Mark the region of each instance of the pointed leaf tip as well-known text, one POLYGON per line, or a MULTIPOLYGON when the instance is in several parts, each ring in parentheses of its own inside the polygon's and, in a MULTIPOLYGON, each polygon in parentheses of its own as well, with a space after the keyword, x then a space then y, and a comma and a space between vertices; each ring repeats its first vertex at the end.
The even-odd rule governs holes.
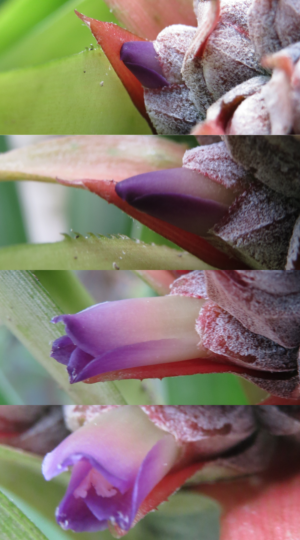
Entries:
POLYGON ((120 79, 134 104, 140 113, 148 122, 152 130, 152 125, 146 110, 144 100, 144 88, 138 80, 125 65, 120 58, 121 49, 124 43, 135 41, 145 41, 144 39, 137 36, 113 23, 103 22, 86 16, 75 10, 76 15, 89 27, 97 42, 101 47, 116 73, 120 79))

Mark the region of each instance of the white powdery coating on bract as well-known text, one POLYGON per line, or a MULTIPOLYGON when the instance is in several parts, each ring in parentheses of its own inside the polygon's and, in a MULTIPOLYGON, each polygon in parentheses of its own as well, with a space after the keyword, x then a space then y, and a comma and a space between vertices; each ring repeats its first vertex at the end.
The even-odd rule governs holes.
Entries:
POLYGON ((293 111, 293 127, 294 133, 300 133, 300 59, 295 66, 294 71, 292 77, 292 91, 293 111))
POLYGON ((271 54, 292 43, 300 40, 300 5, 298 0, 253 0, 248 15, 248 23, 250 36, 255 47, 256 53, 259 59, 266 54, 271 54))
POLYGON ((188 297, 208 299, 206 290, 206 286, 205 277, 204 271, 199 270, 199 271, 196 270, 186 275, 182 276, 173 282, 170 288, 171 290, 170 295, 188 296, 188 297))
POLYGON ((265 72, 256 61, 255 54, 250 41, 246 36, 238 32, 234 26, 229 26, 220 22, 208 40, 202 59, 203 71, 207 87, 215 100, 219 99, 224 94, 236 86, 247 80, 256 76, 265 74, 265 72))
POLYGON ((264 336, 287 348, 299 347, 300 341, 299 329, 300 325, 300 271, 294 271, 288 272, 283 270, 279 271, 274 270, 262 271, 249 270, 241 271, 205 271, 208 297, 240 321, 242 325, 250 331, 264 336))
POLYGON ((299 217, 295 225, 290 243, 288 255, 287 259, 286 270, 291 270, 297 268, 297 264, 299 269, 300 265, 300 217, 299 217))
POLYGON ((275 20, 275 24, 277 31, 278 36, 282 47, 285 47, 300 40, 300 5, 299 0, 282 0, 278 2, 276 15, 275 20))
POLYGON ((233 159, 238 162, 247 170, 251 171, 254 176, 261 182, 270 188, 288 197, 300 199, 300 172, 299 163, 300 141, 293 137, 272 136, 260 137, 229 136, 224 138, 226 144, 233 159))
POLYGON ((273 135, 286 135, 291 132, 293 124, 293 109, 290 91, 290 82, 287 74, 283 71, 276 69, 273 72, 271 80, 265 86, 262 90, 262 97, 268 112, 270 122, 269 133, 273 135))
POLYGON ((167 135, 186 134, 190 133, 191 129, 199 120, 199 115, 190 99, 188 87, 181 85, 174 85, 166 86, 160 89, 144 89, 144 96, 146 109, 155 128, 157 133, 167 135))
POLYGON ((276 435, 289 435, 296 434, 300 432, 300 415, 299 406, 287 406, 283 407, 269 406, 258 406, 256 412, 261 424, 270 432, 276 435))
POLYGON ((300 210, 288 200, 267 188, 258 186, 251 186, 247 191, 238 196, 226 215, 212 230, 212 242, 223 250, 230 252, 230 248, 237 250, 239 258, 251 267, 259 269, 263 268, 270 269, 285 269, 289 243, 298 214, 300 210))
POLYGON ((70 431, 75 431, 87 423, 91 422, 96 417, 100 414, 107 412, 115 408, 120 407, 120 405, 65 405, 64 408, 64 419, 67 426, 70 431))
POLYGON ((237 134, 250 135, 267 135, 271 133, 271 126, 269 112, 266 106, 265 100, 261 92, 249 97, 242 102, 236 110, 233 116, 227 126, 226 134, 237 135, 237 134))
POLYGON ((155 405, 151 406, 142 406, 142 408, 153 422, 160 428, 172 434, 179 442, 188 442, 197 441, 203 438, 218 435, 237 435, 244 434, 245 437, 254 431, 254 422, 253 413, 248 407, 242 406, 162 406, 155 405))
POLYGON ((208 108, 206 121, 197 128, 202 128, 202 130, 197 132, 205 134, 203 129, 211 125, 216 126, 221 130, 222 128, 224 135, 226 132, 227 126, 236 110, 245 99, 253 94, 261 92, 262 87, 269 81, 269 77, 260 76, 254 77, 244 82, 232 89, 228 92, 212 105, 208 108))
POLYGON ((247 80, 265 72, 257 61, 252 43, 248 35, 247 20, 247 11, 252 0, 222 0, 219 18, 213 4, 208 2, 200 2, 198 8, 198 19, 199 27, 194 42, 194 50, 190 49, 185 58, 182 71, 184 79, 191 92, 191 96, 203 119, 207 109, 212 103, 234 87, 247 80), (197 49, 201 46, 201 42, 203 47, 202 56, 195 55, 197 49))
POLYGON ((200 312, 199 318, 196 323, 196 329, 200 337, 201 344, 210 351, 218 355, 225 357, 234 363, 259 370, 268 371, 295 371, 297 367, 297 349, 286 349, 273 341, 263 336, 254 333, 246 329, 237 319, 220 307, 214 302, 208 301, 200 312))
POLYGON ((257 377, 247 374, 243 374, 243 378, 247 379, 261 388, 270 394, 282 398, 299 400, 300 396, 300 386, 299 375, 295 375, 290 377, 279 379, 269 379, 257 377))
POLYGON ((181 72, 184 56, 192 41, 195 35, 197 30, 196 28, 183 25, 173 25, 165 28, 163 31, 159 33, 156 39, 153 43, 155 50, 156 51, 165 77, 170 84, 183 83, 181 72))
POLYGON ((206 176, 212 180, 235 192, 239 192, 247 187, 251 178, 250 174, 246 172, 244 168, 233 160, 224 142, 219 142, 203 147, 197 147, 185 152, 183 159, 183 166, 206 176))

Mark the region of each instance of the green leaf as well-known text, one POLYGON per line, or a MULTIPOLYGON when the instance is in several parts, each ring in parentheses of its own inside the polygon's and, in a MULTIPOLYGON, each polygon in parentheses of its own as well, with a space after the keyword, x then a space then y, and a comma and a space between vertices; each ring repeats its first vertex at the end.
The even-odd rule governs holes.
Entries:
MULTIPOLYGON (((75 9, 94 18, 104 21, 113 22, 117 21, 103 0, 43 0, 39 3, 35 0, 22 0, 22 3, 31 4, 30 8, 20 6, 20 0, 18 0, 19 7, 13 19, 5 29, 5 36, 1 35, 0 42, 8 35, 11 46, 0 57, 0 70, 3 71, 31 66, 43 63, 79 52, 91 44, 97 45, 96 41, 74 13, 75 9), (23 19, 31 23, 32 28, 26 33, 19 32, 23 19), (15 40, 11 40, 11 35, 15 36, 15 40), (45 17, 49 11, 49 16, 45 17), (36 9, 37 5, 40 9, 36 9)), ((4 25, 4 17, 2 20, 0 12, 0 33, 4 25)))
POLYGON ((168 502, 160 506, 158 512, 150 513, 136 526, 137 538, 145 540, 219 540, 220 536, 220 524, 219 519, 221 510, 219 505, 212 499, 199 494, 185 491, 182 491, 172 496, 168 502))
POLYGON ((132 132, 137 134, 150 133, 148 125, 135 108, 117 76, 114 72, 105 56, 100 49, 95 49, 37 67, 7 72, 0 74, 0 132, 8 134, 98 134, 125 134, 132 132))
POLYGON ((33 26, 52 12, 58 7, 67 1, 65 0, 43 0, 39 2, 35 0, 8 0, 1 6, 0 13, 0 53, 11 45, 17 40, 30 31, 33 26))
POLYGON ((75 274, 70 271, 59 271, 44 270, 40 271, 34 271, 35 275, 48 292, 51 297, 56 304, 65 313, 75 313, 85 309, 91 306, 95 303, 94 300, 87 290, 75 274))
POLYGON ((59 269, 64 270, 72 269, 87 270, 138 269, 191 269, 208 269, 207 265, 191 254, 164 246, 149 245, 142 242, 132 240, 124 236, 107 238, 99 235, 90 234, 85 237, 75 233, 72 237, 65 234, 65 240, 57 243, 43 244, 27 244, 9 247, 0 249, 0 270, 12 268, 18 269, 53 270, 59 269))
POLYGON ((94 385, 88 385, 81 383, 70 385, 65 367, 49 357, 52 342, 63 334, 63 325, 53 325, 50 321, 56 315, 63 313, 60 309, 52 300, 47 292, 34 275, 29 272, 13 271, 1 271, 0 276, 0 319, 44 367, 57 382, 69 395, 75 404, 99 404, 124 403, 124 399, 113 383, 98 383, 94 385))
MULTIPOLYGON (((15 244, 22 242, 26 242, 26 236, 17 190, 15 185, 6 182, 0 184, 0 246, 15 244)), ((0 160, 1 158, 1 153, 7 150, 5 135, 0 137, 0 160)))
POLYGON ((201 374, 197 375, 180 377, 172 377, 164 379, 167 396, 167 403, 175 405, 240 405, 249 403, 241 386, 239 377, 231 374, 201 374))
POLYGON ((20 509, 7 498, 4 494, 0 492, 0 512, 1 534, 1 540, 47 540, 45 536, 39 530, 23 513, 20 509))

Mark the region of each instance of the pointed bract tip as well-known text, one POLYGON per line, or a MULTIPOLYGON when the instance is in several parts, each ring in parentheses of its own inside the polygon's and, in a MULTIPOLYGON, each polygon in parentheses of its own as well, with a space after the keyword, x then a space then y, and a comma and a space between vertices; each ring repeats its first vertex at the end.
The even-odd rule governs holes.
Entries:
POLYGON ((91 22, 89 21, 93 20, 88 17, 82 14, 76 10, 74 10, 75 13, 78 17, 79 18, 90 28, 91 24, 91 22))

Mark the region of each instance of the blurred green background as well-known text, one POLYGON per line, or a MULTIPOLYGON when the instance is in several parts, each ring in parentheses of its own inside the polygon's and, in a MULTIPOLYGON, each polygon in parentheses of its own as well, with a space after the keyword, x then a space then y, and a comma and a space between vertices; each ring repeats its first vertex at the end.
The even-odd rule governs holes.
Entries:
POLYGON ((103 0, 0 0, 0 133, 47 134, 84 134, 103 133, 107 134, 150 133, 149 126, 134 107, 124 88, 101 51, 89 30, 74 14, 74 9, 90 17, 103 21, 118 23, 113 13, 103 0))

